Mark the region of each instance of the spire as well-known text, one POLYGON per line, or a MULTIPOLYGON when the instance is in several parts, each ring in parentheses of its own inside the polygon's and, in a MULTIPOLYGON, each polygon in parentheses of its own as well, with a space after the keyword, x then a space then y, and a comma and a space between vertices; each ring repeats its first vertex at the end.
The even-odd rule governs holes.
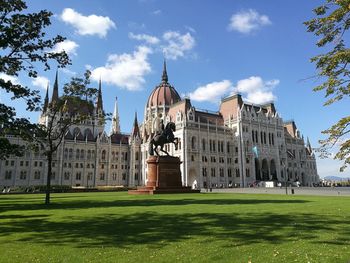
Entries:
POLYGON ((137 113, 135 110, 135 116, 134 120, 133 129, 131 134, 132 138, 139 137, 140 137, 139 127, 137 117, 137 113))
POLYGON ((115 105, 113 114, 112 119, 112 125, 111 134, 119 134, 120 132, 120 123, 118 109, 117 96, 115 99, 115 105))
POLYGON ((311 154, 312 150, 311 144, 308 137, 307 138, 307 148, 311 154))
POLYGON ((56 101, 58 101, 59 97, 58 92, 58 69, 56 72, 55 83, 54 81, 53 91, 52 95, 51 102, 56 101))
POLYGON ((168 83, 168 78, 166 66, 166 61, 164 58, 163 71, 162 78, 162 82, 167 83, 168 83))
POLYGON ((49 100, 48 94, 49 88, 49 84, 47 84, 46 96, 45 96, 43 109, 43 113, 45 113, 47 111, 49 100))
POLYGON ((99 84, 98 95, 96 104, 97 112, 101 111, 102 113, 103 109, 102 94, 101 82, 101 78, 100 77, 99 84))

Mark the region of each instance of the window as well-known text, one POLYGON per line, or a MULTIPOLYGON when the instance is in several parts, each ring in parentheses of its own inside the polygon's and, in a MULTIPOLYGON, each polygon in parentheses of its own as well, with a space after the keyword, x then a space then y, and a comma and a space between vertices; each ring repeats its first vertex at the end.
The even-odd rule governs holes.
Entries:
POLYGON ((23 166, 23 163, 25 162, 21 161, 20 162, 20 166, 23 166))
POLYGON ((135 155, 135 160, 139 160, 139 152, 136 152, 135 155))
POLYGON ((211 176, 214 177, 216 176, 215 172, 215 168, 211 168, 211 176))
POLYGON ((195 161, 194 155, 191 155, 191 161, 195 161))
POLYGON ((220 167, 219 172, 220 177, 224 177, 224 170, 225 169, 221 168, 220 167))
POLYGON ((51 180, 55 180, 56 175, 55 172, 52 172, 51 175, 51 180))
POLYGON ((5 180, 10 180, 12 176, 12 171, 6 171, 5 174, 5 180))
POLYGON ((78 149, 76 149, 76 159, 79 159, 80 155, 80 150, 78 149))
POLYGON ((236 173, 236 177, 240 177, 240 171, 237 167, 235 171, 236 173))
POLYGON ((117 180, 117 175, 118 174, 114 173, 112 175, 112 180, 115 180, 113 181, 117 180))
POLYGON ((246 168, 246 177, 250 177, 250 169, 248 168, 246 168))
POLYGON ((194 135, 191 139, 191 145, 193 150, 197 149, 196 148, 196 138, 194 135))
POLYGON ((27 172, 28 171, 21 171, 20 174, 20 180, 26 180, 27 172))
POLYGON ((136 180, 138 180, 138 173, 135 173, 134 178, 136 180))
POLYGON ((228 168, 228 172, 227 170, 228 174, 228 177, 232 177, 232 172, 231 168, 228 168))
POLYGON ((43 163, 42 165, 42 162, 39 162, 39 166, 42 167, 43 163))
POLYGON ((90 180, 88 181, 92 180, 92 177, 93 173, 91 172, 89 172, 87 176, 87 180, 90 180))
POLYGON ((87 159, 91 159, 91 151, 90 148, 87 152, 87 159))
POLYGON ((82 149, 80 153, 80 158, 83 159, 85 158, 85 151, 82 149))
POLYGON ((40 178, 40 174, 41 176, 40 171, 35 171, 34 174, 34 178, 35 180, 39 180, 40 178))
POLYGON ((105 180, 105 173, 103 172, 101 173, 100 174, 100 180, 105 180))
POLYGON ((227 142, 226 148, 228 149, 226 149, 227 153, 230 153, 230 142, 227 142))
POLYGON ((206 143, 205 139, 202 139, 202 150, 205 151, 206 147, 206 143))
POLYGON ((81 172, 77 172, 76 175, 76 180, 81 180, 81 172))
POLYGON ((57 163, 53 162, 52 163, 52 167, 55 167, 55 164, 57 163))
POLYGON ((72 159, 73 157, 73 150, 71 147, 69 150, 69 158, 72 159))
POLYGON ((125 182, 126 178, 126 173, 123 173, 122 176, 122 180, 124 180, 125 182))
POLYGON ((64 172, 64 180, 69 180, 70 178, 70 173, 68 172, 64 172))
POLYGON ((26 161, 26 167, 30 166, 29 165, 29 161, 26 161))
POLYGON ((202 176, 205 177, 207 176, 207 168, 203 167, 202 170, 202 176))
POLYGON ((37 167, 38 166, 38 162, 36 160, 34 163, 34 167, 37 167))
POLYGON ((104 149, 102 152, 102 160, 105 160, 106 158, 106 152, 104 149))

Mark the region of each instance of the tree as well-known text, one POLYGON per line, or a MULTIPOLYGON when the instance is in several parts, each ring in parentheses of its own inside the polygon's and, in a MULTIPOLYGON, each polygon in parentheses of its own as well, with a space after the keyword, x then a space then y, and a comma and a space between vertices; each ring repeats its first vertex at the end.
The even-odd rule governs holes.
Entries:
MULTIPOLYGON (((35 141, 46 157, 48 163, 46 191, 45 204, 50 204, 51 179, 52 171, 52 164, 53 154, 57 151, 69 129, 74 125, 78 125, 82 123, 86 120, 90 120, 96 117, 96 114, 93 102, 98 94, 98 90, 94 88, 89 88, 91 72, 87 70, 83 78, 73 77, 70 83, 64 84, 64 92, 62 96, 56 100, 53 100, 47 107, 45 114, 46 120, 46 124, 37 126, 38 127, 35 131, 35 141)), ((100 120, 104 121, 104 112, 98 116, 100 120)))
MULTIPOLYGON (((327 0, 324 4, 318 7, 313 10, 317 17, 303 23, 307 26, 307 31, 313 33, 320 38, 317 43, 317 46, 326 50, 324 53, 311 58, 311 62, 315 63, 318 77, 324 82, 314 88, 314 91, 325 91, 326 100, 325 105, 329 105, 345 98, 349 98, 350 92, 350 63, 349 34, 348 30, 350 26, 350 0, 327 0)), ((340 146, 334 158, 343 161, 340 171, 344 171, 350 163, 350 139, 348 135, 350 134, 350 116, 345 116, 336 123, 322 133, 328 136, 325 140, 320 140, 321 148, 321 156, 325 156, 329 155, 329 149, 335 146, 340 146)))
MULTIPOLYGON (((63 67, 70 63, 68 56, 64 51, 57 53, 52 51, 55 45, 65 40, 65 38, 59 35, 51 39, 47 39, 44 29, 50 25, 51 12, 44 10, 37 13, 23 13, 27 8, 26 2, 19 0, 0 0, 0 88, 5 92, 11 94, 12 99, 23 99, 27 106, 27 110, 32 111, 39 109, 40 97, 38 91, 29 88, 16 83, 10 80, 5 80, 4 76, 17 77, 21 74, 25 74, 30 77, 36 78, 38 74, 37 69, 38 65, 43 66, 44 70, 50 70, 49 61, 56 61, 59 67, 63 67)), ((24 148, 15 144, 11 144, 3 135, 10 134, 18 136, 26 140, 30 140, 34 126, 26 118, 17 118, 16 113, 14 108, 0 102, 0 159, 4 159, 11 154, 22 156, 24 148)))

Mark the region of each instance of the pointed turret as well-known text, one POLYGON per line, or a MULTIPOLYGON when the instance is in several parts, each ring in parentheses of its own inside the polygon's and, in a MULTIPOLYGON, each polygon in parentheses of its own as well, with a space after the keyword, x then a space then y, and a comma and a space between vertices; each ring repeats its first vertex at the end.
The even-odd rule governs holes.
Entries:
POLYGON ((162 82, 167 83, 168 83, 168 78, 166 66, 166 62, 164 58, 163 71, 162 78, 162 82))
POLYGON ((98 94, 97 98, 96 107, 97 112, 98 112, 102 113, 103 111, 102 93, 101 83, 101 79, 100 77, 99 84, 98 94))
POLYGON ((44 101, 43 109, 43 113, 47 113, 46 112, 48 108, 49 98, 48 94, 49 90, 49 83, 47 86, 46 95, 44 101))
POLYGON ((307 138, 307 145, 306 146, 310 154, 312 153, 312 149, 311 144, 308 137, 307 138))
POLYGON ((139 127, 137 117, 137 112, 135 112, 135 116, 134 120, 133 129, 131 135, 132 138, 139 137, 140 137, 139 127))
POLYGON ((112 119, 112 125, 111 134, 119 134, 120 132, 120 123, 118 109, 118 107, 117 96, 115 100, 115 105, 113 114, 112 119))
POLYGON ((53 87, 53 91, 51 101, 52 102, 56 101, 57 102, 59 98, 58 91, 58 71, 57 69, 56 74, 55 81, 53 87))

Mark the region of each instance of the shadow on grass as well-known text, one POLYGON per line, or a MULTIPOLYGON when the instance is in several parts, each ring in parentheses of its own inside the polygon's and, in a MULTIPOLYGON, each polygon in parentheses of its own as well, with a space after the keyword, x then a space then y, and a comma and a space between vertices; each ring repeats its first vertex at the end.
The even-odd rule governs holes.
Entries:
POLYGON ((24 234, 15 241, 57 245, 67 245, 77 247, 94 247, 98 246, 111 247, 126 247, 137 244, 145 244, 154 247, 161 247, 173 242, 183 241, 194 238, 199 238, 199 242, 225 241, 220 245, 225 247, 247 245, 254 243, 271 243, 275 244, 305 239, 309 242, 325 242, 319 239, 319 235, 325 231, 330 231, 340 237, 333 244, 341 245, 349 244, 350 226, 333 218, 315 216, 311 214, 283 215, 254 213, 242 215, 238 214, 203 213, 193 214, 188 213, 182 214, 164 214, 145 212, 126 215, 107 214, 103 216, 83 218, 77 217, 54 223, 44 216, 35 216, 12 221, 9 225, 0 224, 0 237, 6 236, 16 233, 24 234))
MULTIPOLYGON (((0 213, 11 211, 39 210, 46 209, 50 210, 61 209, 84 209, 99 208, 122 207, 139 207, 166 206, 204 205, 247 205, 270 204, 300 204, 310 202, 306 200, 268 199, 221 199, 223 198, 215 199, 206 198, 200 199, 191 198, 183 199, 151 199, 146 198, 142 199, 129 199, 108 201, 100 200, 70 200, 66 202, 54 202, 48 206, 41 203, 30 204, 30 202, 21 200, 19 201, 14 199, 11 203, 8 199, 6 203, 0 203, 0 213)), ((38 200, 42 199, 35 199, 38 200)))

